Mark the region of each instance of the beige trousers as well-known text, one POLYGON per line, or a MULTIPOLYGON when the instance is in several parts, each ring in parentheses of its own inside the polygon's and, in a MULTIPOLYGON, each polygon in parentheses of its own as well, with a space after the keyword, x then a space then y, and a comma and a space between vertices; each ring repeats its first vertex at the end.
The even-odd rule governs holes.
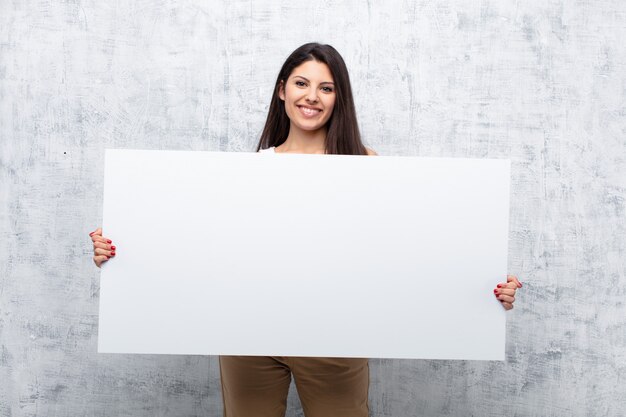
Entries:
POLYGON ((220 356, 220 366, 224 411, 224 417, 281 417, 285 415, 288 392, 292 373, 300 399, 306 417, 368 417, 369 364, 367 359, 357 358, 268 357, 242 356, 220 356))

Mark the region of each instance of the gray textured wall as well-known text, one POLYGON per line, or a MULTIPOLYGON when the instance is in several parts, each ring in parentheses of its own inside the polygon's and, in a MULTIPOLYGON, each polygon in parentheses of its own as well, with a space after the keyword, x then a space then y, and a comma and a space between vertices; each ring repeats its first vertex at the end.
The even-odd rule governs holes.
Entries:
MULTIPOLYGON (((142 0, 133 2, 0 0, 0 416, 216 416, 222 413, 217 358, 96 354, 99 273, 92 263, 88 233, 101 223, 103 148, 119 148, 251 151, 262 128, 275 75, 287 54, 304 42, 316 40, 334 45, 343 54, 351 73, 365 143, 385 155, 511 158, 514 163, 508 268, 526 283, 508 320, 507 362, 371 360, 371 416, 626 416, 626 200, 626 47, 626 2, 620 0, 384 2, 345 1, 340 4, 255 1, 211 2, 142 0)), ((296 396, 290 396, 288 416, 302 416, 296 396)), ((454 284, 442 283, 441 302, 454 284)), ((157 242, 155 250, 164 251, 171 242, 157 242)))

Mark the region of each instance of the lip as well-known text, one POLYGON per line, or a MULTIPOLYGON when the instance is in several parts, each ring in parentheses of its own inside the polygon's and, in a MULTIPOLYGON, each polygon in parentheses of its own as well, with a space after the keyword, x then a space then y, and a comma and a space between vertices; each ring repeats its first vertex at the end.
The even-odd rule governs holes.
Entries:
POLYGON ((301 115, 306 118, 312 118, 316 117, 320 114, 322 113, 322 109, 310 106, 301 105, 297 105, 298 108, 301 115), (302 110, 304 109, 308 109, 318 111, 315 113, 311 114, 307 114, 302 110))

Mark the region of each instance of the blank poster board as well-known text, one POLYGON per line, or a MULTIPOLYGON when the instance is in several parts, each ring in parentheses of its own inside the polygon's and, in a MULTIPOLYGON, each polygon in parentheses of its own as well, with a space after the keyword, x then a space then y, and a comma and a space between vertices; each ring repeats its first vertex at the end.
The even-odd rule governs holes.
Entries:
POLYGON ((106 150, 103 233, 114 240, 118 255, 102 266, 98 352, 184 354, 504 360, 505 343, 505 311, 492 294, 496 283, 506 280, 510 162, 502 160, 367 156, 119 150, 106 150))

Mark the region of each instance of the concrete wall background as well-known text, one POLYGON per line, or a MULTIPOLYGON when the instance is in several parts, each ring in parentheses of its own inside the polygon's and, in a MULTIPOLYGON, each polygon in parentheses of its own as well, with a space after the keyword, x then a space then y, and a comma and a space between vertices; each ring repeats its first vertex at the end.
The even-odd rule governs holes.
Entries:
MULTIPOLYGON (((1 0, 0 5, 0 416, 221 416, 219 373, 215 357, 96 354, 99 273, 92 263, 88 233, 101 223, 103 148, 251 151, 261 131, 276 73, 286 56, 300 44, 314 40, 334 45, 345 58, 351 74, 361 129, 367 145, 386 155, 511 158, 514 164, 508 268, 526 283, 507 322, 507 363, 371 360, 371 416, 626 416, 626 111, 626 3, 619 0, 546 1, 346 2, 235 1, 221 2, 139 0, 131 2, 1 0)), ((302 416, 296 395, 290 396, 288 416, 302 416)), ((157 242, 155 251, 167 250, 168 242, 157 242)), ((454 289, 453 283, 442 283, 442 292, 454 289)))

